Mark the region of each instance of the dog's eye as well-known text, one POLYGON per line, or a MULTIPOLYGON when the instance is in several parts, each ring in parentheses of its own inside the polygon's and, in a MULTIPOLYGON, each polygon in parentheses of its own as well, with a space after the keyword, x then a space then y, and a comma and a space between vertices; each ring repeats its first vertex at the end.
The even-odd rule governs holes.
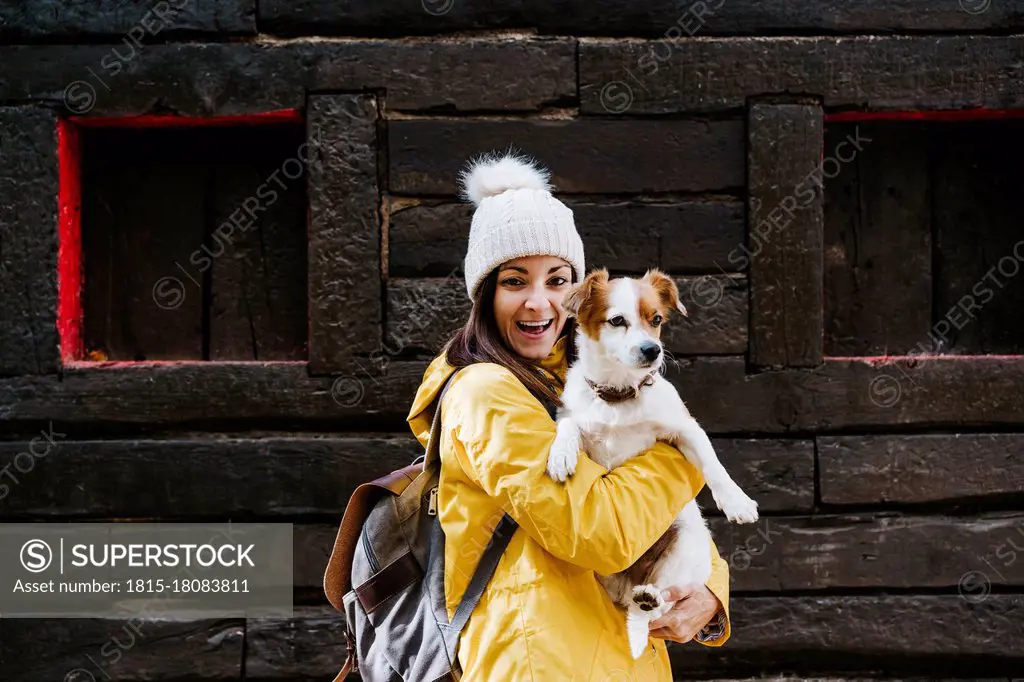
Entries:
POLYGON ((660 326, 663 321, 663 319, 661 315, 656 315, 652 318, 651 323, 653 327, 657 327, 660 326))
POLYGON ((608 322, 611 326, 616 327, 627 327, 628 324, 624 317, 620 315, 618 315, 609 319, 608 322))

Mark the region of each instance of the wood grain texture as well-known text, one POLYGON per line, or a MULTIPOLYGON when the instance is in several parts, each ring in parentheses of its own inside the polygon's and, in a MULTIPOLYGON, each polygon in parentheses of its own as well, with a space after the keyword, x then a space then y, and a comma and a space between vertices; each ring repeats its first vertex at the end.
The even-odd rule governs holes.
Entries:
POLYGON ((584 115, 690 113, 741 110, 750 96, 795 93, 822 98, 823 107, 874 110, 928 110, 973 108, 1020 108, 1024 103, 1024 39, 1019 36, 907 36, 707 38, 672 41, 614 41, 580 40, 580 107, 584 115))
POLYGON ((818 439, 821 497, 823 504, 836 505, 897 503, 902 504, 942 502, 1019 494, 1024 488, 1024 435, 1018 434, 933 434, 898 436, 885 435, 822 437, 818 439))
POLYGON ((319 141, 318 160, 309 168, 309 299, 310 303, 309 346, 310 368, 315 373, 338 371, 345 357, 380 350, 383 315, 381 297, 381 232, 377 156, 377 100, 370 95, 326 95, 311 97, 308 124, 308 138, 319 141))
MULTIPOLYGON (((722 517, 709 518, 709 526, 721 556, 729 565, 731 595, 736 596, 746 593, 771 594, 798 591, 831 591, 861 589, 953 590, 977 600, 986 588, 1020 588, 1024 582, 1024 515, 1019 513, 973 517, 927 516, 906 516, 878 513, 868 514, 797 516, 766 516, 751 525, 732 524, 722 517)), ((295 585, 313 592, 322 589, 323 573, 335 540, 337 525, 301 524, 295 527, 295 585)), ((767 499, 753 486, 747 486, 739 476, 736 481, 760 503, 767 499)), ((761 505, 761 511, 771 511, 771 506, 761 505)), ((710 507, 702 504, 707 516, 710 507)))
POLYGON ((839 160, 830 156, 822 160, 823 114, 819 105, 755 103, 750 107, 748 123, 749 144, 747 173, 750 210, 747 257, 750 271, 750 360, 754 366, 778 366, 811 367, 820 363, 822 356, 822 173, 832 173, 831 166, 839 167, 839 160))
POLYGON ((1019 513, 977 517, 903 516, 880 513, 843 516, 817 515, 810 517, 764 517, 752 525, 733 525, 723 518, 710 519, 710 526, 721 555, 729 563, 732 592, 780 593, 810 590, 820 591, 877 588, 909 590, 939 589, 956 590, 974 600, 993 586, 1020 588, 1024 583, 1024 556, 1013 547, 1024 548, 1024 516, 1019 513))
POLYGON ((0 664, 3 668, 5 682, 37 682, 41 680, 63 680, 67 682, 89 682, 106 679, 140 682, 147 680, 234 681, 242 679, 243 663, 243 642, 246 627, 243 619, 204 620, 152 619, 5 619, 0 620, 0 664))
POLYGON ((733 672, 751 675, 764 672, 767 659, 771 670, 816 674, 865 674, 883 669, 888 676, 929 676, 933 677, 1006 676, 1021 669, 1023 653, 1014 644, 1024 633, 1024 624, 1018 614, 1024 603, 1022 595, 993 595, 975 604, 955 594, 928 596, 864 596, 738 597, 730 602, 735 636, 722 648, 703 647, 698 644, 670 645, 673 674, 685 676, 710 673, 719 676, 733 672))
POLYGON ((216 0, 200 3, 177 1, 159 4, 127 3, 121 0, 26 0, 21 2, 0 4, 0 38, 7 42, 27 41, 35 39, 78 39, 97 36, 117 36, 119 54, 126 56, 140 45, 184 34, 255 34, 256 0, 216 0))
MULTIPOLYGON (((927 596, 864 596, 738 597, 730 601, 735 636, 722 648, 704 647, 698 644, 668 645, 674 675, 722 678, 790 671, 805 679, 833 676, 838 678, 863 677, 883 668, 889 678, 1008 677, 1021 666, 1021 654, 1015 644, 1024 633, 1018 612, 1024 605, 1021 595, 993 595, 975 604, 956 595, 927 596)), ((283 665, 301 666, 303 679, 320 679, 336 674, 344 657, 338 652, 343 615, 326 606, 297 608, 293 621, 267 621, 249 626, 253 634, 247 649, 247 670, 255 671, 256 679, 280 679, 283 665)))
POLYGON ((932 210, 934 189, 929 183, 930 137, 943 132, 933 126, 916 122, 881 123, 865 122, 854 124, 828 124, 824 149, 851 160, 839 166, 837 175, 824 180, 824 285, 825 353, 829 355, 895 355, 938 351, 930 346, 928 335, 932 324, 932 210), (849 139, 861 140, 862 153, 851 147, 849 139))
MULTIPOLYGON (((702 277, 675 277, 682 301, 689 311, 686 317, 675 315, 666 324, 662 337, 665 348, 677 355, 722 354, 741 354, 746 350, 747 308, 746 278, 741 275, 710 275, 702 277)), ((431 355, 440 351, 446 341, 468 318, 472 304, 466 295, 464 279, 455 276, 448 278, 392 278, 388 283, 388 303, 384 345, 388 353, 395 356, 417 352, 431 355)))
POLYGON ((57 119, 51 111, 27 107, 0 107, 0 375, 56 372, 60 362, 57 317, 58 196, 57 119))
POLYGON ((210 270, 209 355, 211 360, 301 360, 307 358, 307 255, 306 162, 300 156, 316 161, 316 147, 305 144, 305 131, 300 127, 272 135, 266 132, 254 139, 252 147, 260 150, 260 157, 246 164, 238 163, 238 155, 217 169, 210 234, 206 237, 211 253, 224 252, 214 260, 210 270))
POLYGON ((1022 11, 1011 3, 1004 5, 966 5, 968 12, 956 4, 923 4, 909 0, 885 3, 877 0, 833 2, 826 6, 809 0, 788 3, 781 0, 737 0, 686 5, 665 0, 637 3, 620 0, 573 0, 555 3, 525 0, 490 6, 471 3, 426 2, 422 9, 400 3, 339 3, 322 0, 264 0, 260 2, 260 22, 265 30, 286 35, 332 34, 359 35, 401 35, 432 34, 466 30, 528 28, 559 35, 641 36, 661 39, 705 35, 807 34, 848 33, 1006 31, 1024 26, 1022 11))
POLYGON ((935 232, 935 298, 931 334, 922 340, 923 352, 934 352, 1024 354, 1024 329, 1020 326, 1021 311, 1024 306, 1024 235, 1021 231, 1019 185, 1012 180, 1024 149, 1024 125, 1019 120, 935 126, 929 176, 933 194, 933 217, 935 232))
MULTIPOLYGON (((314 377, 302 363, 226 363, 167 365, 122 365, 67 368, 61 381, 53 377, 0 377, 0 420, 12 429, 33 429, 50 419, 59 427, 79 425, 90 429, 113 424, 145 424, 216 428, 224 422, 266 428, 288 424, 287 428, 373 424, 373 428, 401 429, 427 364, 425 360, 403 361, 382 353, 379 362, 351 362, 339 377, 314 377)), ((749 374, 743 357, 709 357, 686 359, 668 369, 667 375, 705 429, 716 435, 831 433, 858 428, 885 427, 893 431, 1011 426, 1024 422, 1024 396, 1017 388, 1024 380, 1024 364, 1018 358, 993 356, 894 359, 887 363, 865 360, 828 360, 812 371, 789 369, 749 374)))
POLYGON ((706 121, 629 121, 572 119, 495 121, 487 120, 398 120, 389 122, 390 192, 398 194, 423 195, 456 195, 459 170, 482 152, 503 151, 511 145, 538 160, 551 171, 551 183, 559 193, 629 193, 697 191, 738 189, 744 185, 744 132, 742 120, 706 121))
MULTIPOLYGON (((423 451, 410 435, 403 437, 242 438, 75 441, 57 437, 49 453, 35 460, 34 468, 23 474, 14 473, 18 480, 0 502, 0 516, 6 519, 45 516, 140 518, 180 517, 196 519, 230 514, 232 519, 320 515, 339 518, 355 486, 410 464, 423 451)), ((0 466, 14 461, 16 453, 29 451, 30 442, 0 442, 0 466)), ((38 453, 46 443, 38 442, 33 449, 38 453)), ((17 466, 28 467, 23 456, 17 466)))
MULTIPOLYGON (((149 114, 158 100, 163 107, 184 115, 242 114, 289 108, 305 108, 307 91, 360 91, 367 88, 386 89, 389 110, 422 110, 442 107, 460 111, 530 111, 576 96, 575 40, 469 39, 456 41, 416 42, 349 40, 334 41, 306 40, 283 42, 176 43, 147 45, 143 57, 125 62, 111 58, 109 45, 37 45, 0 47, 0 61, 20 77, 0 81, 0 101, 61 100, 69 84, 84 80, 96 93, 89 115, 149 114)), ((72 98, 82 97, 81 91, 73 91, 72 98)))
MULTIPOLYGON (((44 451, 46 440, 0 441, 0 468, 12 463, 10 471, 17 481, 5 476, 6 493, 0 499, 0 518, 158 518, 170 516, 197 519, 230 513, 233 519, 285 518, 290 516, 339 518, 355 486, 410 464, 423 450, 410 433, 335 436, 323 435, 249 438, 229 436, 153 439, 81 440, 54 426, 51 447, 26 472, 28 458, 17 453, 44 451)), ((757 498, 765 511, 810 511, 813 504, 813 453, 810 441, 780 441, 769 439, 716 439, 712 441, 737 482, 757 498)))
POLYGON ((83 134, 82 232, 84 284, 82 298, 85 353, 97 352, 109 360, 203 360, 205 273, 213 262, 203 250, 208 225, 205 210, 215 173, 217 141, 212 131, 95 129, 83 134))
POLYGON ((318 679, 332 679, 340 671, 345 660, 344 616, 330 606, 297 607, 294 619, 270 619, 250 620, 247 626, 247 634, 245 662, 247 680, 318 679))
MULTIPOLYGON (((672 274, 701 274, 739 271, 741 263, 741 247, 745 242, 744 205, 736 201, 600 201, 567 197, 564 202, 574 212, 574 222, 586 249, 588 269, 606 267, 613 273, 641 274, 651 267, 659 267, 672 274)), ((389 221, 389 274, 394 277, 438 277, 461 272, 473 210, 471 205, 391 198, 389 221)))

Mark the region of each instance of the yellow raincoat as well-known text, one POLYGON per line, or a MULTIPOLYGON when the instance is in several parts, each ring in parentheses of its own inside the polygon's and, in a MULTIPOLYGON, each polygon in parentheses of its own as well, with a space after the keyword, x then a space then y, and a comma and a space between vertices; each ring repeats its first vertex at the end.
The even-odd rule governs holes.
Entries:
MULTIPOLYGON (((611 472, 581 453, 575 474, 565 483, 555 482, 546 475, 547 456, 556 432, 555 424, 543 406, 510 371, 496 364, 482 363, 465 368, 454 378, 442 405, 441 467, 437 506, 446 538, 445 575, 447 610, 451 618, 496 524, 507 510, 519 525, 460 640, 459 659, 467 682, 577 682, 672 681, 672 676, 664 639, 651 638, 645 654, 635 662, 629 651, 622 610, 616 607, 594 575, 621 571, 638 559, 668 527, 678 511, 700 491, 705 481, 675 448, 661 442, 611 472)), ((441 354, 427 368, 407 420, 415 436, 426 447, 432 416, 431 404, 453 369, 441 354)), ((727 564, 713 548, 713 573, 707 585, 726 608, 725 634, 706 645, 721 646, 732 632, 728 619, 729 574, 727 564)), ((564 336, 541 365, 564 380, 566 365, 564 336)))

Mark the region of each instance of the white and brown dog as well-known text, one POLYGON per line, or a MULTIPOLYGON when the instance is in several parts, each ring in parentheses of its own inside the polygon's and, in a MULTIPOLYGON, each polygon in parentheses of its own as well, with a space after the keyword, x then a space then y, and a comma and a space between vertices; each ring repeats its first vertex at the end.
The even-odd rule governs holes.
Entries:
MULTIPOLYGON (((672 310, 686 314, 674 281, 659 270, 649 270, 643 278, 619 278, 610 280, 606 269, 593 271, 567 295, 562 305, 577 319, 578 360, 568 370, 557 426, 557 437, 549 453, 548 474, 561 482, 574 473, 580 448, 595 461, 611 469, 653 446, 657 439, 675 445, 702 473, 718 507, 734 522, 751 523, 758 519, 757 505, 732 479, 719 460, 706 433, 688 411, 674 387, 660 375, 665 358, 660 337, 661 326, 672 310)), ((661 597, 661 590, 671 585, 704 585, 711 574, 711 535, 695 500, 683 508, 667 532, 631 568, 611 576, 598 576, 614 601, 626 608, 626 624, 632 655, 638 659, 647 645, 650 623, 670 608, 661 597)))

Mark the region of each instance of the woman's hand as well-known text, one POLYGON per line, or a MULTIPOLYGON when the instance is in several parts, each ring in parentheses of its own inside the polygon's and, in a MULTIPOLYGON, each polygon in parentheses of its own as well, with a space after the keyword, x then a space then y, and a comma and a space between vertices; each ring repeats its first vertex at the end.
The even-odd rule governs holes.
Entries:
POLYGON ((675 602, 674 606, 662 616, 650 623, 650 636, 682 643, 688 642, 703 628, 708 624, 722 606, 719 600, 705 585, 695 589, 687 587, 672 586, 662 592, 662 598, 668 602, 675 602))

